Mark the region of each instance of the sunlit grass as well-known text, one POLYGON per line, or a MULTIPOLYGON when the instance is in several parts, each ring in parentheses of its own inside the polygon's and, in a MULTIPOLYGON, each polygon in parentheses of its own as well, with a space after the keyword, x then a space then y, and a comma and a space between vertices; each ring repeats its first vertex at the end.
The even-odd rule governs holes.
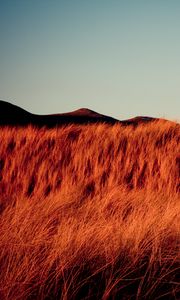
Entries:
POLYGON ((11 128, 5 127, 0 129, 0 244, 0 299, 14 300, 31 299, 158 299, 177 299, 178 287, 179 247, 179 215, 180 211, 179 196, 179 148, 180 129, 179 125, 161 120, 144 125, 124 127, 120 125, 69 125, 65 127, 52 129, 20 128, 11 128))

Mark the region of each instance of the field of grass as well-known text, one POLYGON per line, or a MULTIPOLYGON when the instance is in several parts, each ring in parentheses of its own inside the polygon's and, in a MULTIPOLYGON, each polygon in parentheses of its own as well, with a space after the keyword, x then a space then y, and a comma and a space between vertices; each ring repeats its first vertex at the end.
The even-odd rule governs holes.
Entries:
POLYGON ((179 254, 180 238, 180 186, 179 182, 180 160, 180 125, 162 120, 135 127, 129 126, 100 124, 84 125, 72 125, 51 129, 30 127, 23 128, 0 127, 0 300, 79 299, 150 299, 178 299, 179 285, 178 281, 180 258, 179 254))

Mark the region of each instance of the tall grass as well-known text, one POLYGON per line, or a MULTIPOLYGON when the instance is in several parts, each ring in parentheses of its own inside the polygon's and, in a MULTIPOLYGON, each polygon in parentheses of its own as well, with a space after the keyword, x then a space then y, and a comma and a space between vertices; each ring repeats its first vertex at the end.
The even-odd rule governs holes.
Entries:
POLYGON ((110 126, 106 124, 72 125, 51 129, 30 127, 22 128, 1 127, 0 132, 0 299, 5 300, 64 299, 178 299, 179 245, 179 221, 180 205, 179 201, 180 125, 161 120, 137 127, 117 125, 110 126))

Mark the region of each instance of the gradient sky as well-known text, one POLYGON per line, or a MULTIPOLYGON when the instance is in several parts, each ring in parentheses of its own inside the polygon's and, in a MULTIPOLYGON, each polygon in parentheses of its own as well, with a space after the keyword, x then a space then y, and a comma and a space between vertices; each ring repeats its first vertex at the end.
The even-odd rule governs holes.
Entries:
POLYGON ((0 0, 0 98, 18 105, 34 113, 43 114, 71 111, 82 107, 86 107, 105 114, 124 119, 140 115, 169 118, 175 120, 180 119, 180 0, 170 0, 108 0, 41 0, 0 0))

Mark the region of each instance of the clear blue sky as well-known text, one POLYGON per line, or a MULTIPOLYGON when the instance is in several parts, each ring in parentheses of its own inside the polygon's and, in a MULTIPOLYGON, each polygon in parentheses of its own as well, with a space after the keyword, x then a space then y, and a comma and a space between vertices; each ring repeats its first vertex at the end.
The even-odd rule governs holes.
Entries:
POLYGON ((108 115, 123 119, 139 115, 145 115, 157 117, 165 117, 171 119, 180 119, 180 0, 172 0, 91 0, 0 0, 0 99, 7 100, 35 113, 55 113, 69 111, 82 107, 86 107, 108 115))

